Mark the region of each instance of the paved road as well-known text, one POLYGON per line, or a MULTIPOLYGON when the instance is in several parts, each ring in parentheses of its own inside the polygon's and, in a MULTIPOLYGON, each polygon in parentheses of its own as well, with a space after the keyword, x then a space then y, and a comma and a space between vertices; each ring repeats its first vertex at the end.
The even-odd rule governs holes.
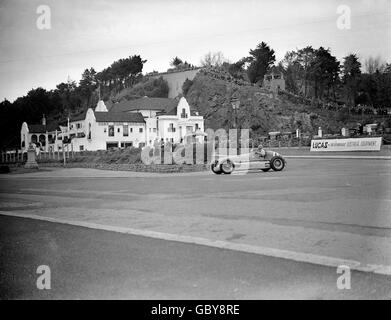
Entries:
POLYGON ((328 258, 337 258, 356 262, 366 270, 380 270, 391 275, 391 161, 290 159, 286 171, 243 175, 219 176, 207 172, 187 174, 154 174, 77 169, 68 169, 40 172, 32 174, 4 175, 0 176, 0 213, 39 216, 79 222, 130 228, 148 233, 170 234, 169 238, 182 237, 207 239, 212 246, 221 242, 260 248, 287 252, 292 259, 302 260, 300 255, 319 257, 318 262, 328 264, 328 258))
POLYGON ((213 248, 115 233, 34 220, 0 216, 0 273, 1 277, 0 297, 4 299, 176 299, 360 299, 391 299, 391 277, 352 271, 351 290, 338 290, 336 286, 337 276, 336 269, 281 259, 213 248), (48 265, 51 270, 51 290, 41 291, 36 288, 36 280, 38 276, 35 272, 39 265, 48 265))

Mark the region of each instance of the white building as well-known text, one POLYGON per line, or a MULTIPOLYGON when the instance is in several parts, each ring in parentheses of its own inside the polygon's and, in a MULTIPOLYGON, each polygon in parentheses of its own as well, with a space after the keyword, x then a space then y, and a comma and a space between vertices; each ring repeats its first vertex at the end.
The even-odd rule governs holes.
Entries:
POLYGON ((26 151, 30 143, 36 144, 44 151, 58 151, 63 149, 77 151, 85 151, 106 150, 112 148, 143 147, 147 144, 152 145, 157 141, 169 141, 173 143, 192 141, 192 138, 203 139, 204 123, 203 117, 192 112, 185 98, 178 100, 163 98, 145 98, 117 103, 108 111, 103 101, 99 101, 95 110, 90 108, 84 113, 79 116, 71 118, 65 126, 49 127, 43 119, 42 125, 29 125, 24 121, 21 130, 21 151, 26 151))
POLYGON ((204 134, 204 119, 192 110, 184 97, 179 100, 167 98, 154 98, 144 97, 139 99, 121 102, 114 104, 110 110, 115 112, 134 113, 140 112, 144 116, 147 131, 146 140, 146 145, 153 145, 154 141, 163 139, 164 142, 168 141, 172 143, 185 143, 191 141, 194 136, 199 140, 203 140, 204 134))

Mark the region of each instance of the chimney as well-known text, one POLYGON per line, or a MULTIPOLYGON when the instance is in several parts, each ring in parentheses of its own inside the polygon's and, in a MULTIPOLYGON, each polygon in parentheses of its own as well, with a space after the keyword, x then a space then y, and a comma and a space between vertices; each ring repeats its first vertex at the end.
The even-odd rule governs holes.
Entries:
POLYGON ((42 121, 42 125, 45 126, 46 126, 46 119, 44 114, 43 113, 42 121))

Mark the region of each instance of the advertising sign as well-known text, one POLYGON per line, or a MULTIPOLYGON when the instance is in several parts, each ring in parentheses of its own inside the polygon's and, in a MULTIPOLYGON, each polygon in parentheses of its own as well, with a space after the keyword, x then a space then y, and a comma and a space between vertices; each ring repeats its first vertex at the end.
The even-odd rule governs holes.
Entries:
POLYGON ((369 137, 367 138, 359 138, 337 139, 327 139, 311 140, 311 147, 310 151, 319 152, 323 152, 327 151, 331 152, 340 151, 380 151, 382 142, 382 137, 369 137))

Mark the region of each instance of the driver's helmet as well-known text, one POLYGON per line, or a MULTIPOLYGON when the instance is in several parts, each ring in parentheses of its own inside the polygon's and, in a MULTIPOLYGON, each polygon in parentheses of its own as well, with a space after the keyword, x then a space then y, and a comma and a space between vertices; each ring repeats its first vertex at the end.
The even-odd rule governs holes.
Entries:
POLYGON ((263 149, 263 145, 259 145, 257 151, 257 153, 261 155, 263 157, 265 157, 266 153, 267 152, 263 149))

